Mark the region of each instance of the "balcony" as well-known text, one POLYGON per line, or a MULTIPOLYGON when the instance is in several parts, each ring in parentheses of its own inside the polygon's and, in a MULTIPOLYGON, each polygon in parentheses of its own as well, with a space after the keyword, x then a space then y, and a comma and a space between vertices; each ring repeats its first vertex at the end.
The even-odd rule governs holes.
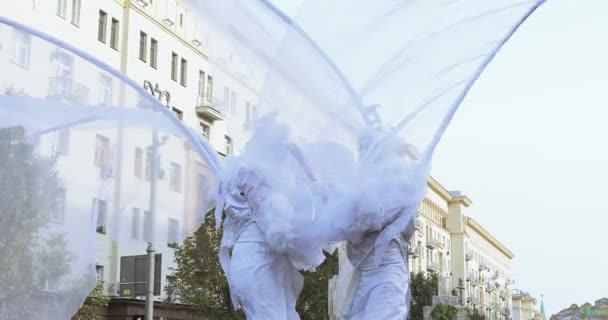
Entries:
POLYGON ((455 296, 433 296, 432 299, 432 304, 434 305, 438 304, 442 304, 455 305, 453 306, 459 305, 459 297, 455 296))
POLYGON ((427 265, 427 271, 435 273, 439 273, 439 266, 437 262, 428 262, 427 265))
POLYGON ((84 105, 88 104, 88 100, 90 89, 81 84, 74 81, 68 77, 51 77, 49 80, 49 96, 61 98, 79 105, 84 105))
POLYGON ((414 258, 419 258, 421 255, 421 248, 419 247, 412 246, 408 248, 408 254, 414 258))
POLYGON ((468 282, 474 281, 475 279, 475 274, 473 272, 469 272, 467 275, 466 280, 468 282))
POLYGON ((418 231, 422 231, 424 230, 424 226, 422 221, 421 220, 417 218, 415 221, 415 230, 418 231))
POLYGON ((199 116, 206 118, 212 121, 223 120, 225 116, 218 108, 219 104, 217 99, 212 97, 203 96, 197 97, 196 111, 199 116))
POLYGON ((436 241, 435 239, 437 247, 440 249, 446 248, 445 247, 445 246, 444 242, 438 239, 436 241))
POLYGON ((432 239, 427 239, 426 244, 427 248, 434 250, 439 248, 439 241, 436 239, 434 239, 430 238, 432 239))
POLYGON ((475 306, 479 305, 479 300, 475 297, 470 297, 467 299, 467 303, 472 305, 475 306))

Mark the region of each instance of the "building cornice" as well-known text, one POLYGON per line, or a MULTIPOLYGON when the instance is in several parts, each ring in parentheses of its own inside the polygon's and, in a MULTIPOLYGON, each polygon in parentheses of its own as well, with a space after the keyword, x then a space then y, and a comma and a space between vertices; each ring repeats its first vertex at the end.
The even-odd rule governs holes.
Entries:
POLYGON ((446 189, 435 179, 431 176, 429 176, 427 183, 428 187, 430 188, 438 194, 447 202, 451 202, 453 197, 450 192, 446 189))
POLYGON ((137 5, 132 5, 130 0, 113 0, 120 5, 125 9, 131 9, 135 11, 155 25, 163 31, 170 35, 179 42, 193 51, 197 55, 203 59, 208 60, 207 56, 202 50, 188 42, 174 31, 163 24, 137 5))
POLYGON ((473 219, 469 217, 465 217, 466 221, 466 226, 477 232, 480 235, 487 241, 501 252, 510 259, 512 259, 516 256, 514 254, 493 236, 477 222, 473 219))
POLYGON ((442 197, 445 202, 450 203, 460 203, 465 207, 469 207, 472 203, 471 199, 465 195, 461 195, 455 192, 451 192, 441 185, 436 179, 431 176, 429 176, 427 183, 428 187, 442 197))

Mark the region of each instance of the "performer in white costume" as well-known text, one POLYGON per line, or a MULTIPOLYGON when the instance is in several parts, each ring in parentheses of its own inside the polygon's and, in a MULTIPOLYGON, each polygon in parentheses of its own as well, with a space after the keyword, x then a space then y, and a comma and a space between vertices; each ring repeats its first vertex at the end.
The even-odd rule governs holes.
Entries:
POLYGON ((309 184, 314 178, 299 149, 288 141, 288 129, 276 123, 275 117, 271 116, 265 119, 261 119, 252 138, 241 156, 226 158, 226 169, 221 181, 219 189, 220 197, 225 203, 219 203, 216 212, 216 219, 221 219, 221 209, 225 208, 225 218, 220 253, 220 259, 229 283, 235 308, 238 300, 249 319, 260 320, 300 319, 295 309, 296 302, 303 285, 303 278, 297 269, 312 269, 322 262, 324 257, 320 249, 307 258, 302 255, 312 251, 298 247, 294 225, 298 221, 311 220, 312 211, 311 207, 312 195, 311 190, 299 186, 309 184), (295 213, 303 215, 301 219, 294 218, 295 213), (297 172, 305 172, 299 178, 297 172), (228 255, 231 247, 232 254, 228 255))
MULTIPOLYGON (((396 142, 376 157, 360 162, 369 176, 362 178, 363 192, 359 192, 359 200, 354 213, 354 221, 346 235, 353 238, 346 245, 347 261, 343 261, 337 292, 338 315, 340 319, 359 320, 383 319, 390 320, 405 320, 409 312, 409 275, 407 263, 407 245, 413 231, 413 219, 420 194, 407 194, 411 190, 420 190, 411 186, 418 185, 420 180, 417 176, 408 176, 408 166, 405 157, 411 162, 416 156, 407 145, 396 142)), ((361 153, 365 154, 377 141, 377 135, 365 135, 360 142, 361 153)))

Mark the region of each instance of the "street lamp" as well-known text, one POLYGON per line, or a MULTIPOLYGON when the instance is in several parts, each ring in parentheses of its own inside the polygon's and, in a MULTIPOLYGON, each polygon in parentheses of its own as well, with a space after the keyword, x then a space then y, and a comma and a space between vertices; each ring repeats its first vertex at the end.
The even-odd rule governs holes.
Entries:
MULTIPOLYGON (((159 170, 158 151, 159 147, 166 142, 166 139, 159 143, 158 135, 158 131, 155 126, 153 129, 153 136, 151 148, 150 193, 150 217, 147 228, 152 232, 148 233, 151 237, 154 233, 151 227, 154 225, 154 220, 156 216, 156 204, 157 182, 159 170)), ((147 254, 147 264, 148 268, 146 292, 145 311, 145 320, 153 320, 154 279, 155 259, 155 251, 152 239, 149 239, 148 246, 146 250, 147 254)), ((169 107, 170 101, 170 96, 169 92, 160 90, 158 83, 153 87, 150 81, 144 81, 144 89, 150 90, 151 94, 161 100, 164 95, 165 98, 166 106, 169 107)))
POLYGON ((459 278, 458 283, 457 289, 459 290, 459 304, 462 306, 464 306, 463 296, 463 292, 465 288, 464 286, 464 282, 462 278, 459 278))

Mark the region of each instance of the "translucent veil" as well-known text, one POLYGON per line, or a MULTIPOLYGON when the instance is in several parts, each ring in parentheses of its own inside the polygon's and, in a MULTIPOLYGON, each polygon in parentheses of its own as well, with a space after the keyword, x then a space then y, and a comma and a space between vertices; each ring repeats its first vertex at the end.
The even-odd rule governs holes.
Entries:
MULTIPOLYGON (((133 246, 133 252, 144 252, 147 241, 162 246, 179 241, 198 227, 212 204, 209 187, 222 169, 212 148, 183 125, 158 99, 159 92, 148 92, 112 68, 65 43, 0 16, 0 181, 0 317, 69 319, 95 284, 95 251, 113 246, 112 241, 133 246)), ((377 242, 381 248, 407 227, 422 199, 433 150, 465 95, 495 54, 543 0, 373 0, 303 0, 296 14, 288 16, 267 0, 237 1, 184 0, 192 14, 197 15, 202 28, 215 36, 207 54, 219 71, 227 47, 242 64, 256 70, 248 75, 249 85, 256 95, 257 116, 275 112, 320 178, 327 190, 319 192, 342 201, 331 210, 319 210, 319 226, 340 224, 345 227, 355 222, 348 209, 355 207, 357 195, 369 190, 372 198, 407 210, 392 220, 377 242), (395 175, 403 177, 405 193, 382 191, 395 175), (402 167, 392 156, 386 166, 376 164, 388 155, 405 154, 402 167), (367 149, 359 153, 361 136, 370 132, 373 138, 367 149)), ((252 135, 249 129, 234 133, 243 146, 252 135)), ((238 119, 228 117, 225 126, 236 131, 238 119)))
MULTIPOLYGON (((290 128, 291 138, 299 144, 309 146, 322 143, 323 148, 309 148, 306 155, 320 172, 321 184, 329 185, 326 195, 331 199, 317 214, 319 225, 331 225, 330 230, 325 231, 339 239, 349 238, 341 230, 361 223, 353 213, 357 207, 368 205, 383 208, 373 223, 386 225, 377 242, 377 263, 389 241, 404 231, 411 222, 424 195, 433 152, 451 119, 471 87, 503 46, 530 15, 542 4, 545 0, 376 0, 302 0, 294 14, 287 15, 278 7, 290 1, 222 1, 186 0, 191 11, 237 55, 263 73, 254 83, 258 94, 258 114, 276 112, 283 123, 290 128), (403 208, 397 215, 389 214, 391 208, 403 208), (360 141, 368 140, 366 150, 361 150, 360 141), (373 200, 367 203, 360 202, 360 195, 373 200)), ((221 52, 211 52, 210 59, 220 59, 221 52)))
MULTIPOLYGON (((219 161, 214 150, 198 135, 187 129, 170 110, 151 93, 105 64, 63 42, 10 20, 0 17, 0 136, 0 319, 70 319, 97 283, 96 257, 107 255, 120 244, 121 255, 145 255, 148 241, 158 248, 179 243, 201 225, 205 213, 214 205, 206 196, 209 186, 219 170, 219 161)), ((105 283, 108 290, 141 293, 146 284, 123 283, 117 278, 115 283, 105 283)))

